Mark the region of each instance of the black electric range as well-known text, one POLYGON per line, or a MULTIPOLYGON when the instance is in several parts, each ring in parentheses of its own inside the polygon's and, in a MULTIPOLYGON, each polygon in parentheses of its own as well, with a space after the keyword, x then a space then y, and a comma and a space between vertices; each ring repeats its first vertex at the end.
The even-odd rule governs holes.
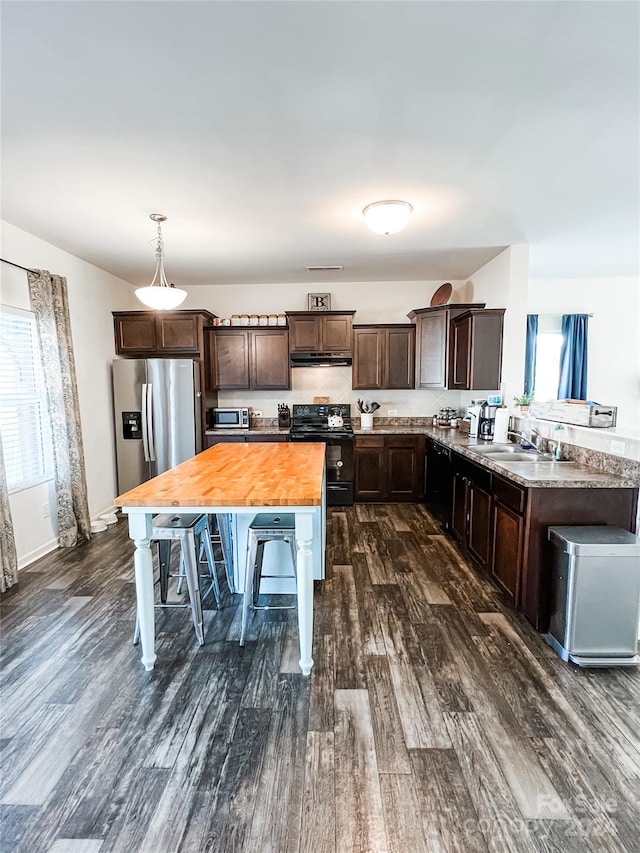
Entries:
POLYGON ((354 441, 351 420, 351 409, 349 404, 340 404, 328 405, 324 404, 302 405, 294 404, 289 437, 289 441, 323 441, 326 445, 327 487, 327 505, 332 506, 352 505, 353 501, 354 457, 354 441), (331 425, 337 420, 343 421, 340 425, 331 425))

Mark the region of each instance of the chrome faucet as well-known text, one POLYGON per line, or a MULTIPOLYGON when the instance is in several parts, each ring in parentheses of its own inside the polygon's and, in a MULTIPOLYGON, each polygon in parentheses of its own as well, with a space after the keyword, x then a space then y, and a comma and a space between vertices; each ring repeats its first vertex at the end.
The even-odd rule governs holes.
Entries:
POLYGON ((538 452, 542 451, 545 438, 533 428, 528 429, 529 434, 528 438, 524 433, 511 430, 507 430, 507 437, 514 436, 522 442, 525 442, 533 445, 538 452), (533 437, 535 434, 535 440, 533 437))

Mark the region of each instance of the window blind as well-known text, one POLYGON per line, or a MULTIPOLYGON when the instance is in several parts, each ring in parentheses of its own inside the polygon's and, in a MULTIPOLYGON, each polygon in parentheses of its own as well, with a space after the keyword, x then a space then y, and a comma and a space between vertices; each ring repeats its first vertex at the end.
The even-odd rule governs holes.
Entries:
POLYGON ((50 423, 47 412, 46 393, 42 371, 35 317, 31 312, 0 305, 0 432, 2 436, 5 470, 9 492, 17 491, 51 478, 52 474, 52 451, 50 423))

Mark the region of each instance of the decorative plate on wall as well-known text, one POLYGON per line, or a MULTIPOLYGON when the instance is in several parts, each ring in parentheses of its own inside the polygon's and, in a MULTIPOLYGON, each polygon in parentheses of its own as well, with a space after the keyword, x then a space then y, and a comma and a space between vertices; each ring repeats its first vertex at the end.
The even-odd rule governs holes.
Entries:
POLYGON ((430 306, 433 307, 445 305, 448 301, 452 292, 452 283, 444 283, 436 290, 431 299, 430 306))

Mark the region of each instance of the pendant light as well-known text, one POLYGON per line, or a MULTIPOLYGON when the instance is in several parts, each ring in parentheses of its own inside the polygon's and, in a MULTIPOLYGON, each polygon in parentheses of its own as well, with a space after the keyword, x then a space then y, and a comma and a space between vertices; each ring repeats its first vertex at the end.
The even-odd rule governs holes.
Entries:
POLYGON ((386 200, 372 203, 366 206, 362 212, 365 221, 370 230, 378 234, 387 235, 399 232, 406 226, 413 210, 412 206, 408 202, 397 200, 386 200))
POLYGON ((156 258, 156 269, 154 277, 150 285, 145 287, 136 289, 135 295, 144 305, 157 310, 170 310, 179 306, 187 298, 187 292, 168 283, 164 270, 164 246, 161 229, 161 223, 166 221, 167 217, 161 214, 151 214, 150 219, 158 224, 157 233, 156 258))

